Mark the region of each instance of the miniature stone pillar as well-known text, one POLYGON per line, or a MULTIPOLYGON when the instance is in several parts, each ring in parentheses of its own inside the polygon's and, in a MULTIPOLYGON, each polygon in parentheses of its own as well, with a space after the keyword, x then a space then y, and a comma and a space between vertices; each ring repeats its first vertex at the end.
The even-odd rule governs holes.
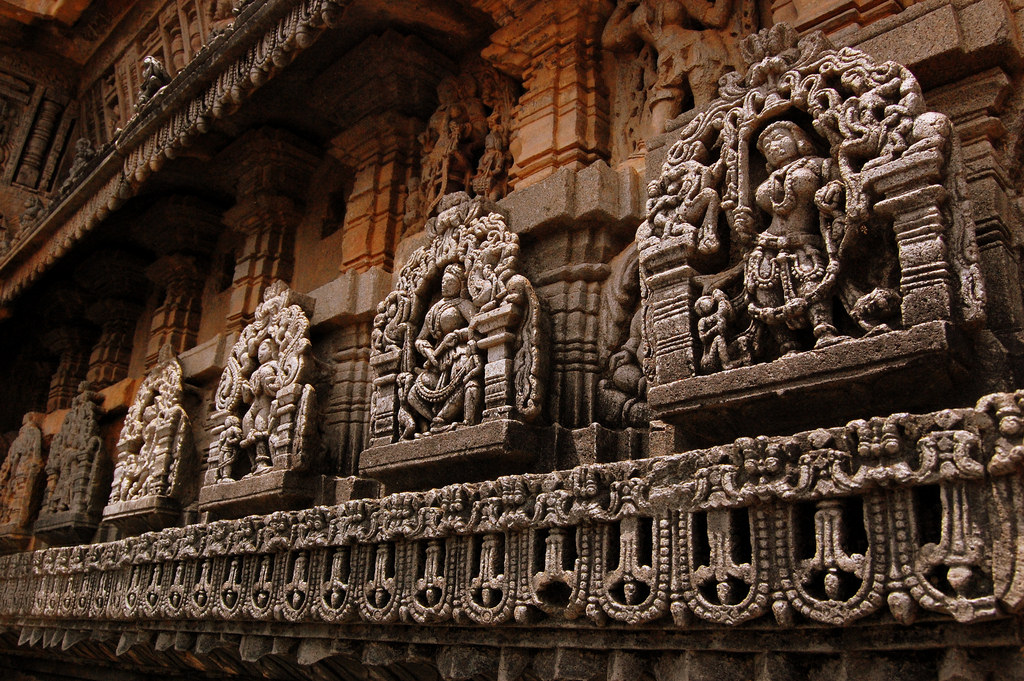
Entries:
POLYGON ((101 389, 119 381, 127 376, 135 330, 141 308, 138 303, 117 299, 105 299, 91 306, 88 313, 92 321, 100 326, 101 332, 91 354, 86 379, 101 389))
POLYGON ((69 325, 56 328, 44 334, 44 344, 58 355, 58 365, 51 379, 46 408, 48 412, 68 408, 77 391, 78 384, 85 378, 88 367, 88 343, 93 335, 83 326, 69 325))
POLYGON ((482 54, 499 69, 521 80, 525 91, 514 110, 511 151, 515 161, 511 173, 512 187, 518 189, 533 184, 562 167, 581 168, 598 159, 607 159, 609 154, 608 99, 602 85, 600 37, 605 22, 614 4, 604 0, 586 0, 581 2, 536 4, 492 35, 492 44, 482 54))
POLYGON ((362 121, 332 140, 330 153, 354 173, 353 189, 347 199, 340 270, 364 271, 375 265, 391 269, 395 249, 403 228, 404 205, 403 200, 406 178, 418 155, 417 137, 422 127, 422 122, 392 112, 388 112, 362 121))
POLYGON ((691 279, 698 273, 682 259, 680 250, 670 247, 660 252, 645 252, 641 254, 641 268, 654 272, 646 278, 649 292, 645 310, 646 324, 652 332, 646 341, 652 344, 653 362, 653 372, 656 383, 661 384, 693 376, 696 370, 693 331, 693 304, 698 294, 691 279))
POLYGON ((201 314, 201 295, 205 273, 198 268, 195 256, 175 254, 161 258, 147 269, 147 276, 165 291, 163 301, 154 312, 146 364, 151 365, 156 361, 160 348, 168 344, 174 354, 179 354, 195 345, 201 314))
POLYGON ((270 129, 261 129, 247 135, 223 152, 236 177, 237 204, 223 215, 225 224, 243 237, 243 245, 237 256, 227 318, 227 332, 238 332, 251 320, 265 290, 275 281, 290 281, 293 267, 295 228, 301 217, 299 202, 304 195, 308 176, 316 162, 316 155, 302 141, 286 133, 270 129))
POLYGON ((485 336, 476 345, 487 352, 487 359, 484 369, 484 398, 483 421, 506 418, 514 413, 514 358, 516 347, 516 328, 521 320, 521 313, 510 304, 504 304, 500 308, 476 316, 477 330, 485 336))

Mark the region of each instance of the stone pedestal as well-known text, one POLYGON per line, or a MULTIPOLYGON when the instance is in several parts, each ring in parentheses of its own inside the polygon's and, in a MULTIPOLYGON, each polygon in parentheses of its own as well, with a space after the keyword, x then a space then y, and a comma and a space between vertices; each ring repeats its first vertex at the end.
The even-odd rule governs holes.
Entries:
POLYGON ((110 504, 103 509, 103 521, 114 525, 125 535, 132 536, 148 531, 157 531, 176 524, 180 516, 181 510, 180 504, 176 499, 166 496, 153 496, 110 504))
POLYGON ((54 513, 41 513, 33 528, 33 534, 50 544, 59 545, 68 545, 86 543, 91 541, 99 525, 98 514, 86 512, 65 511, 54 513))
POLYGON ((532 426, 508 419, 497 419, 474 426, 462 427, 448 433, 374 447, 364 450, 360 458, 359 475, 381 481, 388 490, 416 490, 457 482, 470 482, 530 470, 532 463, 551 455, 548 451, 554 438, 549 429, 532 426))
POLYGON ((222 480, 213 484, 205 484, 200 491, 198 503, 200 511, 209 513, 212 518, 236 518, 255 513, 268 513, 272 511, 304 508, 313 504, 318 490, 325 486, 324 476, 303 471, 273 470, 250 475, 239 480, 222 480))

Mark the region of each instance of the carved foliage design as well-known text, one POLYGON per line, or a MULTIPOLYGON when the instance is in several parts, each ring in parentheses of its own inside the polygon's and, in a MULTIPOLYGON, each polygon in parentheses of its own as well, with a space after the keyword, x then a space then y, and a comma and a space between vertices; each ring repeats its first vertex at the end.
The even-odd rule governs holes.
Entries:
POLYGON ((326 621, 500 624, 516 621, 652 623, 685 628, 696 621, 729 626, 771 615, 782 627, 805 621, 842 626, 886 608, 904 624, 922 607, 967 623, 1024 608, 1024 573, 1020 544, 1024 475, 1024 391, 989 395, 973 409, 946 410, 924 415, 896 414, 783 437, 741 438, 732 444, 655 459, 587 466, 549 474, 525 475, 290 512, 170 529, 109 543, 55 549, 0 558, 0 613, 5 617, 326 621))
POLYGON ((117 456, 109 503, 113 504, 153 496, 177 496, 182 484, 183 467, 187 467, 192 454, 191 428, 188 417, 181 404, 183 390, 181 365, 171 353, 169 345, 161 349, 160 362, 144 379, 126 416, 117 447, 117 456))
POLYGON ((373 397, 374 438, 386 442, 478 423, 482 418, 512 416, 530 421, 540 413, 544 361, 540 348, 541 326, 539 301, 531 283, 520 273, 518 236, 508 229, 505 217, 481 199, 470 201, 464 193, 447 197, 439 217, 427 224, 433 241, 416 252, 398 275, 398 287, 379 305, 371 337, 371 364, 377 376, 373 397))
POLYGON ((718 98, 692 119, 670 150, 660 178, 649 186, 648 218, 637 233, 647 309, 644 328, 656 354, 677 344, 697 346, 687 359, 689 373, 710 373, 840 341, 851 335, 874 334, 936 318, 952 319, 970 327, 982 323, 984 297, 973 224, 956 199, 963 194, 958 152, 949 121, 943 115, 925 111, 918 83, 906 68, 891 62, 876 64, 866 54, 849 48, 834 49, 820 33, 798 40, 790 27, 781 24, 744 40, 741 46, 749 66, 746 74, 732 73, 723 77, 718 98), (689 329, 674 341, 664 314, 656 308, 680 304, 689 329))
POLYGON ((6 457, 0 469, 0 527, 6 532, 15 532, 28 529, 32 515, 38 506, 41 489, 40 484, 44 466, 43 443, 37 415, 31 413, 25 415, 21 429, 9 449, 6 457))
POLYGON ((67 512, 92 516, 100 511, 97 496, 98 488, 103 482, 103 446, 98 424, 100 395, 94 391, 88 382, 82 382, 59 431, 51 443, 49 456, 45 469, 47 481, 40 517, 67 512))
POLYGON ((308 470, 313 466, 316 407, 315 391, 311 383, 313 369, 307 312, 299 305, 290 289, 281 282, 276 282, 268 288, 251 324, 245 327, 233 348, 215 394, 215 438, 210 457, 213 481, 230 480, 275 469, 308 470))

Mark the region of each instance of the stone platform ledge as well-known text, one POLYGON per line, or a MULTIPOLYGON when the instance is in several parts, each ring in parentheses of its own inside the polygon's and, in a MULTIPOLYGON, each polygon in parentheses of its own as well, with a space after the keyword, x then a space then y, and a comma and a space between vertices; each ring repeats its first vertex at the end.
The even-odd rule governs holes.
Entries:
POLYGON ((178 520, 181 510, 179 502, 172 497, 152 495, 133 500, 107 505, 103 510, 102 520, 115 526, 128 536, 148 531, 157 531, 175 524, 178 520))
POLYGON ((966 343, 948 322, 936 321, 875 336, 852 340, 768 362, 675 381, 650 388, 648 398, 654 417, 679 424, 687 447, 716 445, 739 436, 786 433, 808 427, 837 425, 854 418, 871 416, 891 411, 913 411, 962 401, 965 396, 955 392, 968 376, 966 343))
POLYGON ((548 428, 534 427, 511 419, 499 419, 472 426, 464 426, 449 432, 367 448, 360 456, 359 475, 379 480, 387 490, 419 490, 456 482, 473 482, 502 475, 526 472, 536 460, 550 457, 551 441, 548 428))
POLYGON ((99 524, 90 514, 78 512, 65 511, 57 513, 41 513, 33 526, 33 534, 50 544, 73 544, 91 541, 99 524))
POLYGON ((204 485, 200 491, 198 503, 200 511, 209 513, 213 518, 238 518, 246 515, 268 513, 277 510, 293 510, 311 505, 317 496, 317 492, 325 487, 324 475, 286 470, 271 470, 266 472, 250 475, 237 480, 222 481, 211 485, 204 485))
POLYGON ((0 553, 14 553, 27 550, 31 545, 33 536, 31 531, 15 523, 8 523, 0 526, 0 553))

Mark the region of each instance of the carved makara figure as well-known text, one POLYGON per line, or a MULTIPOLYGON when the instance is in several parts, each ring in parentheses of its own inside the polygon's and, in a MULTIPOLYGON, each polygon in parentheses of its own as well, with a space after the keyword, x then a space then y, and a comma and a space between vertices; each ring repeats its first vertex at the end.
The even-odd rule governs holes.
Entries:
POLYGON ((740 37, 756 30, 756 6, 748 0, 719 0, 713 3, 702 0, 671 0, 667 2, 656 2, 652 0, 620 0, 604 28, 602 43, 606 48, 618 51, 631 50, 637 52, 636 43, 641 42, 651 46, 656 52, 656 75, 648 96, 647 106, 650 110, 651 134, 663 133, 666 123, 681 113, 683 103, 689 99, 694 108, 702 108, 715 96, 718 79, 726 72, 739 67, 742 62, 737 46, 740 37))
POLYGON ((301 299, 280 281, 267 290, 251 324, 247 326, 234 346, 216 393, 215 403, 219 434, 212 447, 210 458, 215 480, 226 481, 279 468, 306 470, 311 465, 310 456, 314 447, 311 438, 315 432, 315 392, 310 382, 313 370, 307 311, 300 305, 301 299))
POLYGON ((114 504, 132 501, 147 497, 175 497, 183 484, 183 474, 191 462, 192 444, 189 420, 181 404, 183 390, 181 365, 171 352, 170 346, 166 345, 160 350, 160 362, 144 379, 128 412, 117 446, 117 457, 109 503, 114 504))
POLYGON ((651 344, 653 361, 645 368, 649 378, 717 372, 934 319, 934 306, 925 299, 936 296, 950 300, 945 318, 972 328, 983 321, 983 295, 973 223, 956 201, 958 162, 947 117, 924 111, 920 90, 909 70, 895 63, 875 64, 866 54, 847 48, 835 50, 820 33, 798 40, 792 29, 782 24, 745 39, 740 46, 750 66, 745 74, 731 73, 722 78, 719 96, 689 122, 669 152, 660 178, 649 186, 648 216, 637 232, 645 305, 645 339, 651 344), (931 211, 922 238, 947 244, 932 249, 905 246, 907 232, 916 228, 917 211, 931 211), (679 323, 666 312, 683 300, 685 322, 679 323), (923 272, 952 272, 922 280, 923 272))
POLYGON ((434 237, 430 245, 415 253, 399 275, 399 287, 380 302, 371 337, 371 363, 379 378, 374 384, 374 438, 388 442, 445 431, 457 426, 477 424, 489 412, 510 416, 514 410, 520 418, 533 419, 539 411, 540 375, 544 361, 538 352, 539 302, 530 282, 518 272, 519 245, 517 236, 508 230, 503 215, 486 211, 484 202, 458 194, 446 197, 440 217, 427 224, 434 237), (495 374, 495 389, 484 403, 485 372, 489 361, 501 358, 502 374, 495 374))
POLYGON ((32 516, 37 509, 40 499, 41 488, 40 484, 44 466, 42 446, 42 435, 39 425, 42 415, 31 412, 24 415, 23 424, 16 438, 9 448, 6 458, 0 468, 0 533, 9 534, 29 529, 32 516))

